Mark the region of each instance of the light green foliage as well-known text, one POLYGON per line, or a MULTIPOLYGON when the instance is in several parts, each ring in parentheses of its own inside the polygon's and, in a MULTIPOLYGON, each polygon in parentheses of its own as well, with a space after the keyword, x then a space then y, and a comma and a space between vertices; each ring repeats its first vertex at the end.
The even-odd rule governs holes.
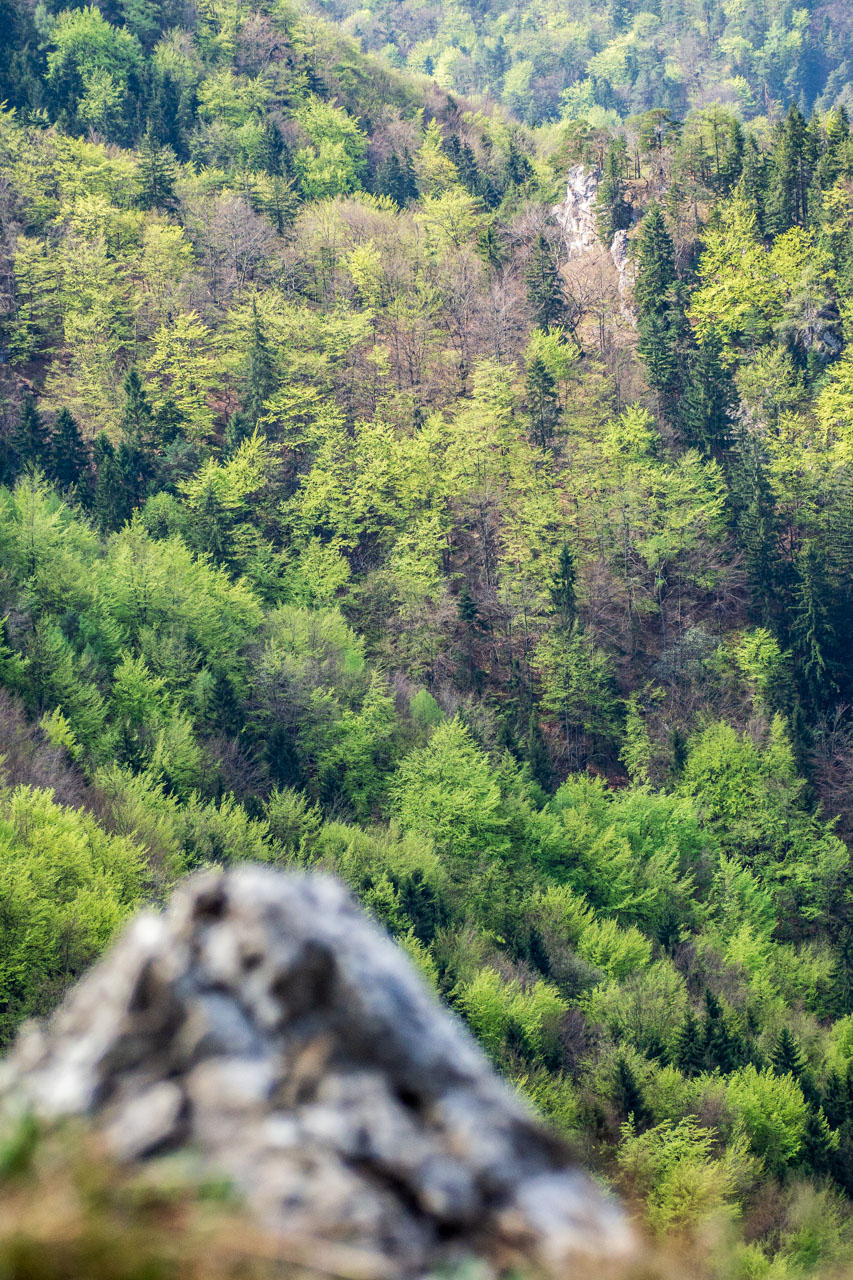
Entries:
POLYGON ((513 1050, 520 1051, 533 1059, 550 1059, 556 1049, 561 1017, 567 1006, 553 986, 540 980, 525 991, 517 982, 504 983, 494 970, 485 967, 469 982, 462 984, 456 993, 456 999, 469 1024, 489 1054, 497 1061, 513 1050))
POLYGON ((22 1016, 47 1012, 63 991, 103 949, 116 929, 139 902, 146 883, 146 870, 138 848, 122 837, 106 835, 88 813, 55 805, 51 793, 22 787, 0 799, 0 859, 2 863, 2 961, 0 971, 3 1013, 0 1032, 6 1041, 22 1016))
POLYGON ((584 1009, 591 1022, 603 1025, 613 1036, 642 1050, 664 1042, 670 1027, 681 1022, 687 1006, 687 995, 683 978, 668 960, 661 959, 630 975, 623 981, 612 980, 595 988, 584 1000, 584 1009))
POLYGON ((701 1126, 695 1117, 689 1116, 675 1124, 666 1121, 638 1135, 632 1121, 625 1123, 619 1155, 620 1168, 644 1197, 646 1219, 652 1231, 661 1235, 720 1224, 718 1220, 737 1213, 737 1199, 760 1174, 760 1163, 750 1156, 744 1135, 740 1134, 721 1156, 716 1148, 714 1131, 701 1126))
POLYGON ((790 1075, 777 1076, 769 1069, 759 1071, 751 1064, 730 1076, 726 1084, 725 1098, 734 1115, 741 1120, 753 1151, 764 1160, 770 1170, 780 1172, 787 1166, 795 1162, 803 1143, 807 1108, 800 1087, 790 1075))
POLYGON ((397 809, 402 828, 430 841, 446 860, 451 874, 466 877, 474 874, 477 864, 488 859, 506 857, 510 848, 510 838, 500 790, 487 759, 475 745, 469 733, 457 718, 438 726, 428 745, 409 754, 401 764, 396 785, 397 809))
POLYGON ((642 10, 628 3, 428 8, 338 5, 348 30, 280 3, 223 3, 177 14, 143 0, 53 13, 15 1, 1 60, 0 154, 9 213, 0 546, 0 806, 30 806, 6 842, 14 852, 5 1035, 19 1014, 48 1008, 143 893, 158 903, 181 874, 247 859, 337 874, 440 994, 463 1013, 501 1069, 606 1178, 622 1185, 653 1232, 683 1242, 689 1264, 722 1222, 735 1241, 714 1274, 800 1277, 843 1256, 832 1184, 849 1188, 850 899, 853 484, 849 452, 853 145, 841 110, 807 120, 788 101, 849 98, 834 6, 815 19, 776 0, 642 10), (635 337, 605 257, 565 258, 554 214, 570 166, 604 166, 607 224, 626 223, 641 328, 635 337), (803 1048, 799 1082, 771 1070, 783 1032, 803 1048), (73 484, 55 459, 71 415, 79 427, 73 484), (416 81, 361 53, 360 41, 419 71, 416 81), (652 311, 668 325, 663 346, 646 322, 652 311))
POLYGON ((580 938, 578 948, 579 954, 590 964, 602 970, 606 975, 619 981, 649 964, 651 957, 651 943, 636 928, 620 929, 613 919, 600 921, 592 921, 584 930, 580 938))
POLYGON ((297 152, 296 162, 302 188, 308 199, 323 199, 343 194, 359 188, 366 148, 366 139, 355 120, 351 119, 344 110, 316 97, 310 97, 297 113, 297 120, 310 139, 310 145, 297 152))

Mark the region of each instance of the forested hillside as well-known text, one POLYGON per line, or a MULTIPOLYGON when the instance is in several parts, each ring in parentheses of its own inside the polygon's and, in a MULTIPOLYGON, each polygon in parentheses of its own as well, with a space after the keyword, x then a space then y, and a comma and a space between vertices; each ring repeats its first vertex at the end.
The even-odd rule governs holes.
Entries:
POLYGON ((841 5, 697 7, 577 6, 572 14, 378 6, 347 19, 386 60, 367 54, 341 28, 279 2, 26 8, 6 0, 0 66, 1 406, 0 633, 0 1031, 6 1044, 24 1015, 47 1012, 133 909, 196 867, 248 859, 335 871, 398 940, 510 1078, 576 1142, 585 1162, 631 1199, 652 1237, 678 1241, 728 1277, 796 1276, 853 1259, 849 1198, 853 1192, 853 717, 853 139, 845 109, 850 39, 841 5), (599 246, 576 253, 553 212, 572 164, 596 170, 599 246), (621 291, 608 249, 616 232, 628 232, 631 297, 621 291), (489 90, 529 120, 563 117, 535 132, 500 105, 446 90, 489 90), (390 67, 390 54, 440 83, 390 67))
POLYGON ((850 58, 851 15, 843 0, 807 0, 799 5, 787 0, 728 0, 582 0, 569 6, 550 0, 465 0, 429 5, 413 0, 378 0, 362 6, 358 0, 322 0, 323 9, 396 65, 431 75, 444 89, 465 94, 487 93, 530 123, 556 119, 592 119, 598 125, 658 107, 681 117, 688 111, 722 100, 749 119, 795 100, 805 111, 850 102, 852 70, 850 58))

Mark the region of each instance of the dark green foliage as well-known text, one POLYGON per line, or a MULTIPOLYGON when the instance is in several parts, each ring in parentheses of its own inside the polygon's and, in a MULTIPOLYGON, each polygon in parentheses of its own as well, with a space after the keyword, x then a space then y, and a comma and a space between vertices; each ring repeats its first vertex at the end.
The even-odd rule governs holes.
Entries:
POLYGON ((568 544, 563 543, 560 550, 557 566, 549 588, 550 599, 556 617, 562 627, 568 630, 573 627, 577 617, 576 576, 574 558, 568 544))
POLYGON ((131 517, 133 506, 132 495, 121 456, 117 456, 115 448, 104 432, 94 440, 93 455, 96 476, 93 503, 93 514, 102 532, 115 531, 131 517))
POLYGON ((644 360, 651 386, 665 398, 675 392, 680 383, 680 351, 686 325, 678 292, 673 246, 660 205, 652 203, 644 217, 636 243, 636 261, 637 275, 634 292, 639 334, 638 348, 644 360))
POLYGON ((418 186, 413 163, 408 149, 404 149, 402 158, 393 150, 379 168, 376 179, 376 189, 379 194, 390 196, 402 209, 418 197, 418 186))
POLYGON ((811 541, 806 541, 795 561, 795 578, 790 628, 793 647, 798 659, 798 665, 804 690, 818 704, 826 702, 836 689, 832 666, 832 653, 834 638, 824 559, 818 547, 811 541))
POLYGON ((174 199, 174 187, 175 171, 174 158, 168 148, 162 146, 157 142, 150 124, 139 147, 139 167, 141 187, 140 194, 140 203, 143 208, 162 210, 168 208, 174 199))
POLYGON ((50 449, 49 470, 51 476, 60 488, 65 489, 79 485, 86 475, 90 464, 90 455, 77 422, 67 409, 62 409, 54 420, 50 449))
POLYGON ((688 1011, 677 1033, 673 1047, 672 1056, 673 1063, 688 1077, 692 1076, 702 1070, 704 1065, 704 1049, 699 1025, 693 1013, 688 1011))
POLYGON ((527 396, 534 438, 541 448, 547 448, 552 439, 560 418, 560 408, 554 380, 541 357, 537 357, 528 365, 527 378, 527 396))
POLYGON ((246 359, 246 376, 243 403, 243 411, 248 422, 254 427, 263 413, 266 400, 276 390, 278 383, 275 368, 275 363, 257 307, 253 300, 251 336, 246 359))
POLYGON ((737 399, 730 375, 722 364, 719 344, 712 339, 689 353, 680 414, 685 442, 712 456, 721 457, 731 444, 732 425, 737 405, 737 399))
POLYGON ((615 1062, 614 1102, 620 1114, 624 1119, 633 1118, 634 1125, 639 1129, 645 1127, 651 1118, 635 1074, 628 1060, 623 1056, 618 1056, 615 1062))
POLYGON ((602 173, 595 199, 595 208, 597 224, 600 237, 605 244, 609 245, 616 231, 627 228, 631 221, 631 209, 625 197, 623 174, 625 154, 624 144, 615 142, 608 146, 604 161, 602 173))
POLYGON ((805 1062, 799 1044, 786 1026, 781 1031, 770 1056, 771 1062, 777 1074, 792 1074, 797 1080, 801 1077, 805 1069, 805 1062))
POLYGON ((48 429, 42 416, 37 409, 34 397, 30 395, 25 398, 17 424, 14 429, 10 441, 14 462, 18 470, 33 470, 43 468, 47 464, 50 446, 48 429))
POLYGON ((536 239, 525 272, 528 302, 533 323, 542 330, 565 323, 568 314, 564 283, 553 249, 544 233, 540 233, 536 239))

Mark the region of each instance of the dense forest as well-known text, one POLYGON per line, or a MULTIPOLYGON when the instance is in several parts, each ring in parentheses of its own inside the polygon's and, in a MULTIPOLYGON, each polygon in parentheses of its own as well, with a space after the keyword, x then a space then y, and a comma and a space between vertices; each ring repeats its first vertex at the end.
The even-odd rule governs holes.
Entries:
POLYGON ((0 4, 0 234, 0 1033, 7 1044, 23 1016, 47 1012, 142 900, 158 902, 187 871, 246 858, 337 873, 471 1027, 496 1065, 575 1142, 585 1162, 631 1200, 650 1234, 704 1252, 720 1275, 780 1280, 853 1260, 853 649, 853 152, 849 16, 840 4, 629 4, 512 6, 328 5, 326 19, 276 0, 130 1, 71 8, 0 4), (553 213, 573 164, 596 172, 599 249, 575 255, 553 213), (627 302, 606 249, 627 231, 633 291, 627 302))
POLYGON ((764 0, 760 3, 743 0, 582 0, 569 6, 550 0, 455 0, 451 3, 425 4, 417 0, 378 0, 362 6, 358 0, 321 0, 325 11, 394 65, 432 76, 446 90, 470 95, 488 93, 530 124, 559 119, 588 119, 599 125, 658 107, 683 118, 688 109, 723 101, 748 119, 766 113, 769 107, 796 101, 806 111, 850 102, 851 14, 842 0, 764 0))

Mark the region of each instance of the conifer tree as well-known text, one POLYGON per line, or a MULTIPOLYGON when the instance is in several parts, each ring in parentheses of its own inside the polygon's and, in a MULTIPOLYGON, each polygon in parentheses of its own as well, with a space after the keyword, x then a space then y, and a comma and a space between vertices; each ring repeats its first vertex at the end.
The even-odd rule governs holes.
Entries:
POLYGON ((127 490, 125 471, 117 457, 115 449, 105 432, 95 438, 93 451, 96 477, 93 505, 95 519, 103 533, 117 531, 132 515, 132 502, 127 490))
POLYGON ((805 1061, 799 1045, 796 1039, 787 1027, 783 1027, 778 1036, 770 1055, 770 1060, 774 1070, 778 1075, 791 1074, 795 1079, 799 1079, 805 1069, 805 1061))
POLYGON ((635 1074, 626 1058, 620 1054, 615 1063, 615 1077, 614 1100, 621 1114, 626 1118, 633 1115, 634 1123, 638 1129, 646 1126, 651 1118, 635 1074))
POLYGON ((29 394, 24 401, 20 417, 11 437, 12 450, 18 469, 32 470, 46 467, 49 453, 49 434, 45 423, 36 406, 35 398, 29 394))
POLYGON ((714 457, 720 458, 731 445, 732 424, 737 405, 737 397, 731 377, 722 362, 719 341, 713 334, 707 340, 693 350, 688 358, 686 379, 680 409, 682 432, 687 443, 714 457))
POLYGON ((790 627, 792 645, 804 690, 818 705, 825 701, 837 687, 832 671, 832 651, 834 643, 834 632, 831 621, 831 605, 823 555, 815 540, 809 539, 803 545, 795 561, 796 578, 794 588, 790 627))
POLYGON ((624 142, 611 142, 605 155, 602 174, 596 194, 595 205, 596 220, 599 236, 606 247, 610 246, 616 231, 629 227, 631 220, 631 209, 624 196, 624 184, 622 175, 625 147, 624 142))
POLYGON ((278 385, 274 359, 256 303, 253 298, 252 309, 252 322, 249 347, 247 353, 246 378, 242 409, 254 429, 264 410, 265 402, 276 389, 278 385))
POLYGON ((765 461, 759 442, 748 432, 742 430, 736 445, 730 471, 730 495, 738 533, 738 540, 744 554, 744 564, 751 593, 764 621, 770 622, 776 610, 781 579, 781 568, 778 547, 778 522, 773 494, 767 477, 765 461))
POLYGON ((126 374, 123 383, 125 399, 121 423, 122 430, 126 438, 137 440, 143 447, 149 443, 153 414, 138 370, 133 366, 126 374))
POLYGON ((546 448, 552 439, 560 416, 559 400, 554 379, 541 357, 537 356, 529 364, 527 372, 527 396, 534 438, 541 448, 546 448))
POLYGON ((528 300, 534 325, 543 330, 564 323, 567 317, 567 304, 563 279, 556 262, 554 253, 544 233, 539 233, 530 256, 525 274, 528 300))
POLYGON ((651 386, 664 397, 672 395, 679 385, 680 345, 687 327, 677 287, 674 247, 660 206, 653 202, 642 222, 637 239, 636 252, 637 274, 634 290, 639 338, 638 347, 645 363, 651 386))
POLYGON ((677 1033, 673 1050, 673 1062, 688 1078, 702 1071, 704 1064, 704 1056, 702 1038, 697 1020, 690 1010, 688 1011, 677 1033))
POLYGON ((755 210, 758 232, 763 236, 765 229, 765 204, 767 189, 768 160, 766 154, 759 146, 755 138, 750 134, 745 141, 740 182, 740 188, 755 210))
POLYGON ((832 1070, 827 1076, 822 1093, 821 1102, 822 1109, 830 1126, 834 1129, 838 1129, 849 1119, 853 1116, 853 1104, 845 1082, 836 1070, 832 1070))
POLYGON ((288 172, 289 152, 280 131, 273 121, 268 118, 264 125, 259 152, 259 158, 262 168, 272 176, 279 176, 288 172))
MULTIPOLYGON (((539 721, 535 711, 531 709, 528 722, 526 749, 526 756, 532 776, 537 783, 547 792, 551 787, 553 782, 553 771, 549 754, 539 721)), ((547 969, 543 968, 543 972, 547 973, 547 969)))
POLYGON ((772 171, 766 207, 766 228, 772 235, 779 235, 794 225, 807 225, 809 215, 807 195, 814 159, 805 119, 796 104, 792 104, 784 121, 779 128, 772 154, 772 171))
POLYGON ((131 512, 144 501, 155 467, 155 457, 153 445, 154 417, 138 370, 132 367, 126 374, 123 384, 125 397, 121 425, 123 438, 114 454, 114 464, 121 477, 121 484, 129 509, 123 519, 128 519, 131 512))
POLYGON ((807 1113, 800 1158, 802 1164, 818 1177, 823 1177, 833 1172, 835 1164, 835 1153, 827 1120, 822 1111, 810 1106, 807 1113))
POLYGON ((634 289, 634 298, 640 319, 653 312, 661 313, 668 308, 668 295, 676 280, 674 244, 667 228, 662 209, 656 201, 652 201, 641 223, 636 239, 636 263, 637 273, 634 289))
POLYGON ((90 461, 89 451, 84 441, 78 424, 67 408, 63 408, 54 420, 50 451, 49 470, 52 477, 64 490, 78 484, 87 471, 90 461))
POLYGON ((139 174, 141 185, 139 200, 143 208, 163 210, 168 208, 174 201, 174 183, 176 174, 174 158, 170 150, 158 143, 149 124, 139 148, 139 174))
POLYGON ((571 630, 575 623, 577 616, 576 587, 576 575, 574 557, 567 543, 562 543, 555 572, 550 584, 549 591, 552 606, 559 624, 564 630, 571 630))

